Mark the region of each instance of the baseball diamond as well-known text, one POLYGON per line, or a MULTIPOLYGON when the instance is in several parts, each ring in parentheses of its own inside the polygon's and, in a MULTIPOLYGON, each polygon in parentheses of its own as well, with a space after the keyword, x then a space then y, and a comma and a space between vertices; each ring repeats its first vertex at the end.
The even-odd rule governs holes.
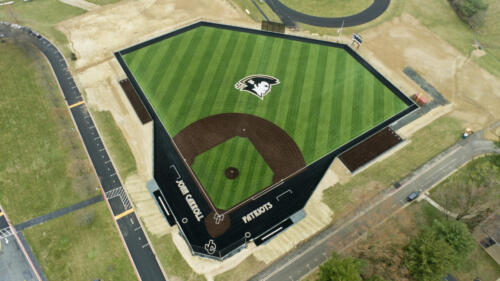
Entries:
MULTIPOLYGON (((389 89, 368 70, 342 48, 310 43, 289 39, 209 26, 200 26, 123 54, 123 59, 168 132, 179 147, 182 154, 185 140, 179 141, 176 136, 185 128, 201 119, 224 113, 240 113, 258 117, 266 120, 280 128, 293 139, 303 156, 306 166, 408 107, 406 103, 389 89), (234 86, 242 79, 252 75, 276 78, 279 83, 258 88, 257 82, 251 80, 260 95, 238 90, 234 86)), ((272 184, 273 173, 264 163, 252 143, 234 135, 234 139, 225 139, 188 162, 194 173, 208 193, 211 200, 217 209, 226 210, 248 197, 272 184), (240 173, 238 180, 230 180, 224 175, 227 167, 235 167, 240 173)))

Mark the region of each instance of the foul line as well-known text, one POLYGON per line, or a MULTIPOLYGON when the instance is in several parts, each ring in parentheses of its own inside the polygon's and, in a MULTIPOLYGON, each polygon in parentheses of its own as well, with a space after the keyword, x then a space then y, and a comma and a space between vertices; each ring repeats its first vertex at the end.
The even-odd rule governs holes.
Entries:
POLYGON ((70 109, 74 107, 78 106, 85 103, 83 102, 85 101, 81 101, 76 103, 75 103, 71 105, 69 105, 69 107, 70 109))
POLYGON ((123 212, 124 213, 118 214, 120 215, 115 216, 115 220, 118 220, 123 217, 133 212, 134 212, 133 208, 132 208, 128 210, 123 212))

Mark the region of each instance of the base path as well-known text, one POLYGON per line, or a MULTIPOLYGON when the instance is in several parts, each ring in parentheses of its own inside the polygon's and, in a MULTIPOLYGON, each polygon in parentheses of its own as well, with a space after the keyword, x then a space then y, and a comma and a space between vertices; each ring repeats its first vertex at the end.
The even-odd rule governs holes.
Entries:
POLYGON ((395 213, 408 205, 406 198, 413 191, 426 191, 447 177, 463 165, 474 158, 483 154, 500 153, 500 148, 496 148, 493 142, 482 139, 482 132, 478 132, 470 137, 461 141, 435 157, 401 181, 402 185, 398 190, 390 187, 383 191, 375 198, 364 206, 326 229, 309 241, 301 245, 294 251, 284 256, 266 269, 252 278, 253 281, 261 280, 272 281, 288 280, 293 281, 301 279, 330 257, 332 252, 341 252, 350 246, 360 237, 374 227, 378 226, 395 213))
POLYGON ((303 13, 290 8, 278 0, 265 0, 269 6, 281 19, 286 26, 290 27, 294 27, 296 22, 304 23, 310 25, 324 27, 342 27, 340 26, 348 27, 360 25, 369 22, 373 20, 385 12, 389 6, 391 0, 375 0, 368 8, 357 14, 344 17, 319 17, 306 14, 303 13))

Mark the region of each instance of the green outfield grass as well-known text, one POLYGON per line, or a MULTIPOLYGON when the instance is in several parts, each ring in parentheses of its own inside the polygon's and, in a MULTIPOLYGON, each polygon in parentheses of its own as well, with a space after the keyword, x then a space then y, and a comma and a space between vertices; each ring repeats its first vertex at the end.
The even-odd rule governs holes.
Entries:
MULTIPOLYGON (((171 136, 175 135, 188 125, 200 119, 214 114, 235 112, 255 115, 272 122, 286 131, 295 141, 301 150, 307 164, 321 158, 331 151, 406 108, 405 103, 387 88, 343 49, 272 37, 210 27, 200 27, 124 55, 123 58, 171 136), (279 78, 280 84, 273 86, 272 91, 262 100, 249 93, 237 90, 234 86, 240 79, 253 74, 264 74, 279 78)), ((212 185, 226 192, 224 178, 205 171, 207 166, 225 167, 216 173, 223 174, 229 160, 244 154, 247 148, 238 145, 237 150, 226 150, 203 165, 193 167, 202 184, 210 191, 212 185)), ((258 168, 253 171, 252 178, 266 178, 266 170, 258 168)), ((219 202, 215 199, 214 204, 219 207, 219 202)), ((240 161, 250 161, 248 157, 240 161)))

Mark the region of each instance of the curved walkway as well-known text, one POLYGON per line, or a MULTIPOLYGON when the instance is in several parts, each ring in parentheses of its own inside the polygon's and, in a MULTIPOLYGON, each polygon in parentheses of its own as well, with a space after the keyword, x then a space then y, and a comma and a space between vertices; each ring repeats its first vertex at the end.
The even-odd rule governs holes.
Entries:
POLYGON ((391 0, 375 0, 369 7, 357 14, 344 17, 319 17, 306 14, 290 8, 278 0, 265 0, 269 6, 281 19, 286 26, 293 27, 297 21, 303 23, 310 25, 322 27, 342 27, 340 26, 348 27, 360 25, 369 22, 373 20, 385 12, 389 6, 391 0))

